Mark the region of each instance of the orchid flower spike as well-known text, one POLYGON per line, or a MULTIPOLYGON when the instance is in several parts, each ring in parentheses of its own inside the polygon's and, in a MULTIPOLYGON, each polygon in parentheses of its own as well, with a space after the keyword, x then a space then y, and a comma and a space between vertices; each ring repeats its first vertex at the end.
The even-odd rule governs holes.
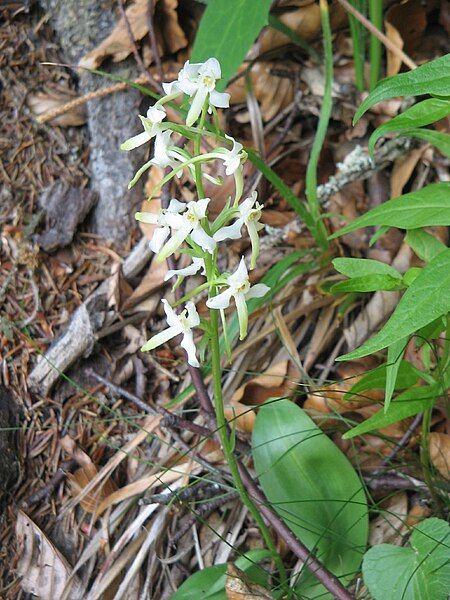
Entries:
POLYGON ((178 228, 183 226, 184 221, 180 213, 185 210, 186 205, 176 199, 172 199, 167 209, 160 209, 157 213, 147 212, 137 212, 135 215, 136 220, 144 223, 156 225, 152 238, 149 244, 151 250, 155 253, 159 253, 163 246, 165 241, 170 233, 170 227, 178 228))
POLYGON ((196 350, 194 342, 192 329, 200 324, 200 319, 195 306, 191 301, 186 303, 186 308, 178 316, 166 300, 162 299, 164 305, 164 309, 169 327, 151 338, 142 346, 141 351, 145 352, 153 349, 165 343, 171 339, 181 334, 183 337, 180 343, 181 347, 186 351, 189 364, 195 367, 199 367, 199 363, 196 356, 196 350))
POLYGON ((241 229, 244 224, 246 226, 251 242, 252 249, 251 258, 250 269, 254 269, 259 252, 259 238, 258 233, 264 226, 260 221, 263 206, 257 200, 257 193, 255 190, 251 196, 242 202, 238 207, 237 219, 232 225, 221 228, 213 235, 214 241, 219 242, 228 239, 238 239, 242 237, 241 229))
POLYGON ((230 94, 226 93, 220 93, 215 90, 216 83, 221 77, 221 69, 218 60, 214 58, 210 58, 205 63, 195 63, 191 64, 188 60, 181 70, 176 81, 171 83, 163 83, 163 88, 166 94, 172 94, 178 90, 186 94, 192 98, 191 105, 186 120, 187 126, 192 126, 200 115, 203 107, 207 98, 209 99, 209 111, 212 106, 221 108, 225 108, 229 107, 230 94))
POLYGON ((175 276, 178 277, 185 277, 187 276, 196 275, 201 269, 204 276, 206 273, 204 261, 202 258, 192 257, 192 263, 185 268, 169 270, 165 276, 164 281, 168 280, 175 276))
POLYGON ((120 147, 123 151, 129 151, 138 147, 144 144, 163 131, 162 121, 166 118, 166 113, 164 109, 155 105, 148 109, 146 117, 139 115, 141 121, 144 128, 143 132, 126 140, 120 147))
POLYGON ((175 252, 189 235, 193 241, 197 244, 204 250, 212 254, 217 244, 212 237, 204 231, 201 221, 206 218, 207 208, 211 198, 205 198, 197 201, 192 201, 187 203, 185 212, 181 216, 181 222, 178 214, 174 216, 166 214, 166 220, 168 224, 172 229, 172 236, 159 253, 158 257, 158 261, 162 261, 175 252))
POLYGON ((263 297, 270 289, 266 284, 257 284, 251 287, 248 277, 248 273, 243 256, 236 271, 228 276, 226 283, 228 287, 226 290, 207 300, 206 304, 209 308, 216 309, 224 309, 229 306, 231 298, 234 297, 238 316, 240 331, 240 340, 242 340, 247 336, 248 322, 248 311, 246 302, 252 298, 256 298, 263 297))

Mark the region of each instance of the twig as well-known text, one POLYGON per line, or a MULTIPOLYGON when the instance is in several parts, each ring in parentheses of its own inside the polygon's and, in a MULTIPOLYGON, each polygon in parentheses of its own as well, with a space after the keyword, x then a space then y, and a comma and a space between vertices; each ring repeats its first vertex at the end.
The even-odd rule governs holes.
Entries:
POLYGON ((381 468, 388 466, 401 450, 406 447, 408 443, 412 437, 416 429, 420 425, 423 416, 422 413, 418 413, 410 425, 407 430, 389 456, 386 457, 381 464, 380 467, 381 468))
POLYGON ((400 48, 393 43, 387 36, 380 31, 363 15, 346 0, 337 0, 344 8, 348 12, 354 16, 368 31, 382 42, 390 51, 401 59, 403 63, 407 65, 411 70, 417 68, 417 64, 400 48))
POLYGON ((138 66, 143 76, 148 81, 155 87, 159 89, 161 84, 155 81, 151 74, 145 66, 141 57, 138 50, 134 36, 124 5, 124 0, 118 0, 118 4, 122 19, 123 19, 132 48, 133 55, 138 66))
POLYGON ((29 506, 36 504, 48 497, 51 493, 57 486, 66 476, 68 472, 72 471, 77 465, 77 461, 74 459, 70 459, 70 460, 63 462, 45 486, 30 496, 25 502, 26 505, 29 506))
POLYGON ((148 0, 147 20, 148 22, 148 31, 153 58, 156 64, 156 65, 160 78, 159 88, 162 92, 163 90, 161 83, 164 78, 164 74, 161 59, 158 48, 155 31, 154 24, 154 20, 155 0, 148 0))

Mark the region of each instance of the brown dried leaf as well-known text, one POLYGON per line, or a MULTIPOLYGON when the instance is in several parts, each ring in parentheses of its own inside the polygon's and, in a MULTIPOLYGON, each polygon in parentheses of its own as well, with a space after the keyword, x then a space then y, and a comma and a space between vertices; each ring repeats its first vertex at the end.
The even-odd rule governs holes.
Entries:
POLYGON ((75 576, 69 580, 72 569, 65 557, 58 551, 41 530, 25 513, 19 510, 16 525, 16 533, 20 557, 17 567, 17 572, 21 578, 21 586, 25 593, 31 594, 43 600, 52 600, 62 597, 65 591, 69 600, 80 600, 80 580, 75 576))
POLYGON ((400 492, 389 498, 382 506, 383 512, 370 523, 369 540, 369 545, 374 546, 383 543, 390 543, 396 545, 401 545, 403 536, 408 530, 405 523, 408 513, 408 501, 406 492, 400 492))
POLYGON ((436 432, 431 432, 429 438, 429 449, 431 461, 435 467, 445 479, 450 480, 450 435, 436 432))
MULTIPOLYGON (((92 462, 72 473, 74 474, 68 473, 67 475, 70 485, 71 492, 73 496, 77 496, 94 478, 98 473, 97 467, 92 462)), ((88 513, 94 513, 102 500, 115 491, 117 487, 111 479, 106 479, 103 484, 94 491, 85 496, 80 502, 81 507, 88 513)))
POLYGON ((129 310, 147 298, 164 285, 164 278, 167 273, 168 269, 166 262, 159 263, 154 259, 151 263, 147 271, 138 286, 125 301, 122 306, 123 311, 129 310))
POLYGON ((401 195, 404 187, 410 178, 416 166, 423 154, 425 148, 419 148, 411 151, 406 155, 398 158, 395 160, 391 175, 391 197, 396 198, 401 195))
POLYGON ((273 597, 269 590, 261 586, 250 581, 244 572, 231 563, 227 563, 227 574, 225 590, 226 594, 228 600, 272 600, 273 597))
MULTIPOLYGON (((112 57, 113 62, 120 62, 132 53, 133 47, 125 21, 121 18, 108 37, 80 60, 79 66, 87 68, 96 68, 108 57, 112 57)), ((161 31, 157 32, 158 44, 161 50, 173 53, 187 46, 187 38, 179 25, 176 9, 178 5, 178 0, 157 0, 158 4, 157 8, 161 17, 161 31)), ((134 40, 138 41, 148 34, 148 20, 147 16, 148 0, 136 0, 125 10, 132 31, 134 40)))
MULTIPOLYGON (((38 93, 29 95, 27 99, 27 104, 35 116, 38 117, 61 107, 77 98, 77 94, 73 93, 68 90, 63 91, 39 92, 38 93)), ((86 104, 82 104, 71 109, 49 121, 49 124, 63 126, 80 126, 85 124, 87 119, 86 104)))
MULTIPOLYGON (((391 76, 396 75, 399 71, 402 64, 402 60, 399 56, 388 49, 387 52, 387 76, 391 76)), ((399 49, 403 49, 404 44, 401 36, 399 32, 395 26, 391 24, 388 20, 385 20, 386 37, 399 49)))

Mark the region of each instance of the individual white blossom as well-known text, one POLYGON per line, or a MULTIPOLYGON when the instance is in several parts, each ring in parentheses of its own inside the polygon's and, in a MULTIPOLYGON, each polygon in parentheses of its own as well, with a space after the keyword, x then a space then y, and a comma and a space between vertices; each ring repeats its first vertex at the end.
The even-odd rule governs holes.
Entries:
POLYGON ((247 334, 248 322, 248 311, 246 302, 252 298, 256 298, 263 297, 270 289, 266 284, 257 284, 251 287, 248 277, 248 272, 245 263, 243 256, 236 271, 228 276, 226 284, 228 286, 226 290, 207 300, 206 304, 209 308, 221 310, 229 306, 231 298, 234 298, 238 315, 240 330, 240 340, 244 339, 247 334))
POLYGON ((146 117, 139 115, 141 121, 144 128, 143 132, 126 140, 120 147, 122 150, 129 151, 138 147, 149 141, 163 131, 162 121, 166 118, 166 113, 164 109, 155 105, 148 109, 146 117))
POLYGON ((192 329, 200 324, 200 319, 194 303, 190 301, 186 303, 186 307, 178 316, 166 300, 162 299, 167 320, 169 327, 151 338, 141 348, 142 351, 149 351, 165 343, 171 339, 181 334, 183 336, 180 344, 187 354, 189 364, 195 367, 199 367, 199 363, 196 356, 196 348, 194 342, 192 329))
POLYGON ((231 150, 224 148, 218 148, 212 153, 217 155, 217 158, 222 159, 225 167, 225 172, 227 176, 234 175, 248 155, 243 149, 243 145, 238 142, 233 138, 231 136, 225 135, 226 138, 232 142, 233 146, 231 150))
POLYGON ((168 166, 175 167, 177 164, 177 160, 183 159, 171 143, 171 137, 172 133, 169 129, 163 132, 156 135, 154 149, 154 156, 150 163, 163 168, 168 166))
POLYGON ((192 98, 191 105, 186 120, 186 125, 191 126, 198 118, 208 97, 210 107, 227 108, 229 105, 230 94, 226 93, 221 93, 215 90, 217 80, 221 79, 221 69, 218 60, 214 58, 210 58, 205 63, 195 63, 191 64, 188 60, 181 70, 176 81, 169 83, 163 83, 163 88, 166 94, 170 95, 177 91, 181 91, 192 98))
POLYGON ((169 270, 165 276, 164 281, 168 280, 175 276, 178 277, 184 277, 194 275, 198 273, 201 269, 203 270, 202 274, 204 275, 206 274, 204 261, 202 258, 192 257, 192 263, 185 268, 169 270))
POLYGON ((263 206, 257 200, 257 193, 255 190, 251 196, 242 202, 237 208, 238 213, 236 221, 232 225, 221 228, 213 235, 214 241, 219 242, 228 239, 238 239, 242 237, 241 229, 244 224, 246 226, 251 242, 252 250, 250 268, 252 269, 255 267, 257 258, 259 254, 259 237, 258 233, 264 226, 260 221, 263 206))
POLYGON ((192 201, 185 205, 186 210, 182 213, 180 222, 180 214, 172 216, 166 213, 166 221, 168 225, 172 230, 172 235, 168 242, 164 245, 159 254, 158 259, 161 260, 165 259, 172 254, 178 249, 188 236, 205 251, 212 254, 216 246, 214 239, 203 230, 202 220, 206 218, 207 208, 211 198, 205 198, 197 201, 192 201))
POLYGON ((169 204, 167 209, 160 209, 157 213, 147 212, 137 212, 135 215, 136 220, 149 224, 156 225, 152 238, 149 244, 151 250, 155 253, 159 253, 163 246, 165 241, 170 233, 170 227, 178 228, 183 225, 183 219, 180 214, 187 206, 176 199, 172 199, 169 204))

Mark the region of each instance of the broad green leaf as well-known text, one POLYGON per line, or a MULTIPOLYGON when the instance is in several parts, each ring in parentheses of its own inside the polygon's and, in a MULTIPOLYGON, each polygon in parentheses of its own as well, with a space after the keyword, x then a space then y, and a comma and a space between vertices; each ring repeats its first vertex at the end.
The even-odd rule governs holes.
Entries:
POLYGON ((401 280, 401 274, 388 264, 372 259, 361 259, 344 257, 342 258, 337 258, 332 261, 334 268, 339 272, 351 278, 356 277, 362 277, 366 275, 387 275, 401 280))
POLYGON ((353 121, 354 125, 367 110, 379 102, 397 96, 411 96, 428 94, 446 97, 449 93, 450 85, 450 53, 444 56, 420 66, 414 70, 390 77, 384 79, 380 81, 369 95, 363 102, 356 113, 353 121))
POLYGON ((191 58, 191 62, 203 62, 211 57, 217 58, 221 65, 222 71, 222 79, 218 87, 219 91, 225 88, 228 81, 236 72, 244 59, 248 51, 262 29, 268 22, 268 15, 272 0, 213 0, 209 0, 207 7, 202 17, 195 40, 191 58))
POLYGON ((380 290, 391 291, 399 290, 404 288, 404 286, 401 279, 395 278, 390 275, 371 274, 363 276, 357 277, 344 281, 339 282, 333 285, 330 289, 331 294, 349 292, 372 292, 380 290))
POLYGON ((403 338, 388 347, 388 351, 386 369, 386 377, 385 396, 384 409, 385 413, 388 411, 395 387, 398 374, 402 360, 402 357, 408 341, 408 338, 403 338))
POLYGON ((421 229, 414 229, 408 231, 405 238, 405 242, 409 245, 418 257, 427 263, 446 248, 445 244, 429 233, 421 229))
POLYGON ((426 409, 432 407, 443 386, 438 384, 430 386, 425 386, 415 387, 405 391, 392 401, 387 412, 382 409, 366 420, 343 435, 343 439, 350 439, 363 434, 376 430, 384 428, 392 424, 422 412, 426 409))
POLYGON ((363 227, 379 225, 404 229, 414 229, 434 225, 450 226, 450 182, 428 185, 420 190, 408 193, 398 198, 390 200, 376 207, 332 235, 329 239, 333 239, 363 227))
MULTIPOLYGON (((225 588, 227 564, 219 564, 199 571, 190 576, 171 597, 171 600, 227 600, 225 588)), ((246 573, 250 580, 263 586, 267 585, 268 573, 255 563, 271 557, 271 553, 267 550, 260 549, 250 551, 235 561, 235 565, 240 569, 246 573)))
POLYGON ((369 138, 368 147, 370 154, 373 154, 375 145, 379 138, 390 132, 407 130, 422 127, 433 123, 446 117, 450 112, 450 101, 436 98, 430 98, 416 104, 406 110, 392 119, 376 128, 369 138))
POLYGON ((348 360, 362 357, 380 350, 412 334, 434 320, 450 311, 450 249, 446 249, 429 262, 405 292, 395 310, 386 324, 378 333, 359 348, 348 354, 341 356, 337 360, 348 360))
MULTIPOLYGON (((268 500, 279 515, 308 548, 314 551, 323 564, 346 584, 358 571, 367 541, 368 529, 367 504, 362 485, 353 468, 345 456, 315 424, 303 410, 289 400, 271 400, 261 407, 257 416, 252 439, 252 452, 258 478, 268 500)), ((296 591, 308 597, 314 597, 320 592, 314 588, 314 595, 311 590, 317 583, 314 577, 305 571, 301 575, 296 591)), ((329 594, 319 597, 330 598, 329 594)))
POLYGON ((413 129, 406 131, 401 135, 419 139, 430 143, 436 147, 443 155, 450 158, 450 135, 446 133, 437 131, 430 129, 424 128, 426 129, 413 129))
POLYGON ((401 547, 388 544, 382 544, 372 547, 365 555, 363 565, 363 578, 374 600, 447 600, 450 589, 450 526, 446 521, 436 518, 429 518, 416 525, 411 536, 408 547, 401 547))
MULTIPOLYGON (((386 387, 387 373, 386 365, 382 365, 363 375, 360 380, 355 383, 349 391, 345 393, 343 397, 345 401, 351 400, 356 396, 360 396, 364 397, 364 391, 382 389, 386 387)), ((423 374, 409 362, 402 360, 400 363, 395 384, 395 389, 399 390, 408 388, 416 384, 423 374)))

